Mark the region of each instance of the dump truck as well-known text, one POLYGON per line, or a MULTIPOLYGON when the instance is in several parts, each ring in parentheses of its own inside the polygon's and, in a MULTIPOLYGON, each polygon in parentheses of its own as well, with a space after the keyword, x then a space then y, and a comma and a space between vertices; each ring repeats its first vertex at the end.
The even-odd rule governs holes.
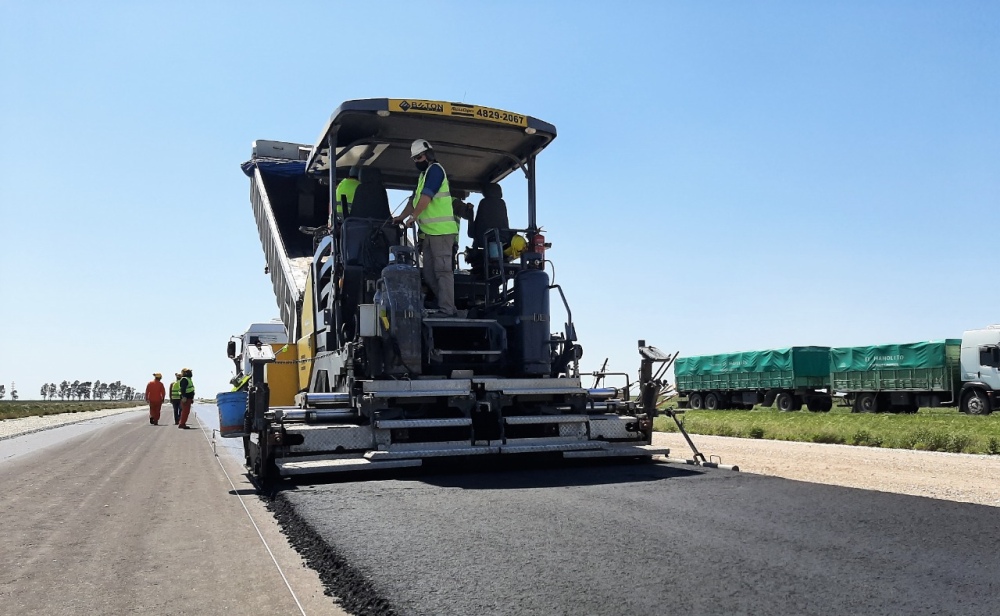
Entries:
POLYGON ((677 358, 674 368, 677 392, 686 398, 686 406, 692 409, 749 409, 758 404, 766 406, 776 405, 781 411, 796 411, 805 405, 812 411, 829 411, 832 407, 829 385, 829 347, 802 346, 780 349, 677 358))
MULTIPOLYGON (((349 100, 336 108, 313 144, 258 140, 242 169, 250 179, 250 200, 281 318, 295 351, 293 359, 276 358, 269 344, 245 344, 240 353, 251 364, 243 440, 247 466, 257 481, 307 474, 418 466, 429 460, 451 461, 483 456, 550 455, 565 458, 654 458, 670 451, 653 445, 651 438, 668 355, 639 340, 640 368, 634 397, 627 387, 588 388, 582 385, 579 364, 582 351, 565 293, 548 275, 548 243, 536 215, 536 157, 557 137, 554 125, 523 114, 470 104, 408 99, 349 100), (428 309, 433 299, 421 282, 419 235, 393 222, 388 193, 404 200, 414 191, 419 175, 410 154, 410 144, 416 139, 428 139, 445 170, 451 190, 482 196, 466 231, 471 243, 462 254, 466 267, 455 264, 455 303, 462 317, 442 316, 428 309), (292 361, 299 376, 295 405, 274 405, 264 367, 292 361), (526 225, 512 229, 499 183, 510 175, 526 181, 526 225), (352 202, 335 200, 337 184, 354 168, 360 181, 352 202), (550 303, 558 303, 567 319, 559 331, 552 330, 550 303)), ((237 356, 235 340, 230 342, 229 356, 237 356)), ((707 462, 695 449, 694 463, 707 462)))
MULTIPOLYGON (((235 391, 241 390, 249 386, 250 376, 252 372, 250 357, 242 351, 252 346, 267 344, 271 348, 277 359, 294 358, 294 353, 288 343, 288 337, 283 323, 278 318, 265 322, 256 322, 249 325, 240 335, 230 337, 236 346, 230 357, 233 361, 236 369, 236 375, 231 381, 235 391)), ((295 397, 299 391, 297 370, 294 362, 282 362, 265 365, 264 378, 268 385, 270 402, 275 405, 294 405, 295 397)))

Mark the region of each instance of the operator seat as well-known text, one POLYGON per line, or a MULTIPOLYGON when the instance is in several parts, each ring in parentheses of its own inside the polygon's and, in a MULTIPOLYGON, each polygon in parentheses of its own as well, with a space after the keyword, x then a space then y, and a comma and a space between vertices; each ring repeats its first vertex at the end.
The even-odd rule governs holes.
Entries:
POLYGON ((382 181, 380 169, 366 166, 361 169, 359 179, 360 183, 356 190, 348 216, 352 217, 385 220, 391 218, 391 212, 386 189, 382 181))
POLYGON ((468 235, 473 241, 472 248, 483 248, 487 245, 486 236, 491 229, 497 229, 499 233, 499 239, 504 246, 508 245, 512 236, 510 228, 506 204, 502 197, 502 188, 497 184, 486 184, 482 190, 483 198, 479 203, 473 223, 469 227, 468 235))

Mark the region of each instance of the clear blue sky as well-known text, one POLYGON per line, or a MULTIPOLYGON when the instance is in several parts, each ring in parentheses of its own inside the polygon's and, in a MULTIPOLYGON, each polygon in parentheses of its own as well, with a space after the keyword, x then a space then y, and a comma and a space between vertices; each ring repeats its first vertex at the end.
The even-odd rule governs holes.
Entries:
MULTIPOLYGON (((585 351, 584 370, 595 370, 607 355, 617 370, 636 370, 636 339, 688 355, 810 344, 841 345, 902 342, 959 336, 963 330, 1000 322, 997 247, 1000 216, 1000 4, 993 2, 462 2, 61 2, 0 0, 0 322, 5 335, 0 381, 31 399, 48 380, 118 380, 142 388, 154 370, 168 374, 189 365, 203 396, 225 389, 233 367, 225 356, 225 342, 251 322, 278 316, 248 201, 249 182, 239 169, 256 138, 313 143, 331 113, 344 99, 410 97, 475 103, 531 115, 556 125, 560 136, 539 159, 539 215, 585 351)), ((524 210, 524 189, 504 184, 510 210, 524 210)))

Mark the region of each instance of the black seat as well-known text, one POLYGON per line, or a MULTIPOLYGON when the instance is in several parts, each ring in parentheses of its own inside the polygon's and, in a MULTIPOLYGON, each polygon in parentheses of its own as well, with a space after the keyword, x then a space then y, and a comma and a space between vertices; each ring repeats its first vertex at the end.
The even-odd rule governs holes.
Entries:
POLYGON ((360 183, 356 190, 348 216, 353 217, 383 220, 391 218, 391 212, 385 187, 382 182, 380 169, 372 167, 363 167, 360 172, 360 183))
POLYGON ((479 203, 473 223, 469 227, 469 236, 473 241, 473 248, 483 248, 487 245, 486 236, 492 229, 496 229, 499 233, 500 242, 504 245, 508 245, 512 236, 510 228, 506 204, 502 197, 502 188, 497 184, 487 184, 482 189, 483 198, 479 203))

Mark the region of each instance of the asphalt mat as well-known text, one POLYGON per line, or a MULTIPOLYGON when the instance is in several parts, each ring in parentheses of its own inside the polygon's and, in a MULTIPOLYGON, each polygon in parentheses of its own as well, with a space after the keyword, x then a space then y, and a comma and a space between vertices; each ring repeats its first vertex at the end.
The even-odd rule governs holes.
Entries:
POLYGON ((533 467, 496 467, 326 479, 326 483, 282 485, 269 505, 295 545, 349 612, 360 615, 557 614, 996 614, 999 531, 996 508, 807 483, 757 475, 656 464, 564 464, 533 467))

